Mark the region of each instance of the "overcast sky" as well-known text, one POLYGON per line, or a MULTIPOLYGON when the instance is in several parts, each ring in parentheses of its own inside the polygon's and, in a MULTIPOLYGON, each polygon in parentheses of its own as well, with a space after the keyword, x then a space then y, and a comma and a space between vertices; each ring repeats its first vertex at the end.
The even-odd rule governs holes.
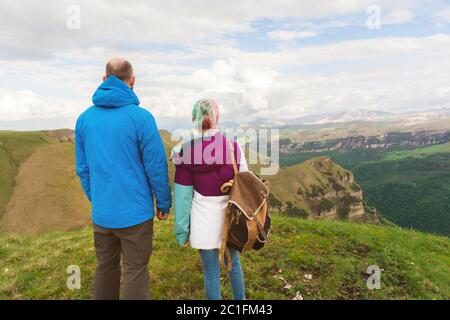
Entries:
POLYGON ((189 124, 191 106, 200 98, 209 97, 218 100, 224 121, 233 120, 244 123, 260 118, 282 119, 315 114, 367 109, 394 112, 450 107, 450 2, 443 0, 418 1, 408 0, 328 0, 230 0, 226 1, 186 0, 69 1, 61 0, 0 0, 0 129, 35 129, 73 127, 76 117, 91 104, 91 96, 100 83, 106 61, 113 56, 124 56, 134 65, 137 78, 136 90, 142 105, 153 113, 161 128, 189 124))

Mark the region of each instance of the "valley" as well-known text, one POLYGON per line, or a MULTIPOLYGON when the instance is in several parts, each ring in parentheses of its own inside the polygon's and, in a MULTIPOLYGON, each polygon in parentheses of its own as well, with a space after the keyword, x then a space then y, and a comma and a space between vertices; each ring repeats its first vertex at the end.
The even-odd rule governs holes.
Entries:
MULTIPOLYGON (((280 164, 284 167, 290 167, 318 156, 325 156, 352 172, 364 191, 365 198, 369 206, 376 207, 384 218, 403 227, 410 228, 443 235, 450 235, 450 160, 450 128, 433 127, 434 123, 421 125, 428 126, 427 130, 394 132, 390 131, 374 136, 351 135, 350 131, 346 137, 328 140, 326 136, 318 139, 318 129, 313 129, 308 133, 304 132, 298 133, 287 131, 280 142, 281 148, 280 164)), ((364 128, 361 124, 349 123, 352 132, 359 132, 356 127, 364 128)), ((336 124, 328 124, 331 129, 336 124)))

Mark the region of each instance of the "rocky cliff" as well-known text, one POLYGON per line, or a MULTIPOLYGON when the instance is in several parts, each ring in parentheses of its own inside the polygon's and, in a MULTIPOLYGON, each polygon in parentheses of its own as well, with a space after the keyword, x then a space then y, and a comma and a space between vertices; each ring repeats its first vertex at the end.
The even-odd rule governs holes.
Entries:
POLYGON ((378 136, 354 136, 343 138, 320 141, 313 141, 301 143, 292 143, 290 139, 284 139, 280 140, 280 152, 285 154, 304 153, 315 153, 341 150, 364 149, 382 149, 405 148, 414 148, 443 143, 450 140, 450 131, 441 132, 425 131, 417 132, 391 132, 378 136))

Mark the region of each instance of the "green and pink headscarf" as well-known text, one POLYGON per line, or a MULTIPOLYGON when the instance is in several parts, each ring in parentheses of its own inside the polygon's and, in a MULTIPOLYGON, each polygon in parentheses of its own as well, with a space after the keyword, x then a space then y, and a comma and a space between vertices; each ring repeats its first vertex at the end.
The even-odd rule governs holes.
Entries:
POLYGON ((220 114, 219 113, 218 105, 214 100, 210 99, 202 99, 197 101, 194 106, 192 112, 192 120, 194 124, 194 128, 200 131, 204 131, 217 128, 218 123, 220 114))

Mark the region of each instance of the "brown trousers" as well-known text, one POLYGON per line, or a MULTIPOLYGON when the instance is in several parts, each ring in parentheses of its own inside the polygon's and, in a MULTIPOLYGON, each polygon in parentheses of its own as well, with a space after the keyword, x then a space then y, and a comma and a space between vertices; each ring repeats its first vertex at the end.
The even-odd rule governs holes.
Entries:
POLYGON ((118 300, 120 296, 121 260, 122 255, 123 279, 123 299, 130 300, 141 300, 150 298, 149 291, 149 279, 148 264, 152 251, 153 229, 153 219, 152 219, 138 225, 127 228, 119 229, 114 229, 104 228, 94 224, 94 242, 96 253, 96 266, 94 286, 94 300, 118 300))

